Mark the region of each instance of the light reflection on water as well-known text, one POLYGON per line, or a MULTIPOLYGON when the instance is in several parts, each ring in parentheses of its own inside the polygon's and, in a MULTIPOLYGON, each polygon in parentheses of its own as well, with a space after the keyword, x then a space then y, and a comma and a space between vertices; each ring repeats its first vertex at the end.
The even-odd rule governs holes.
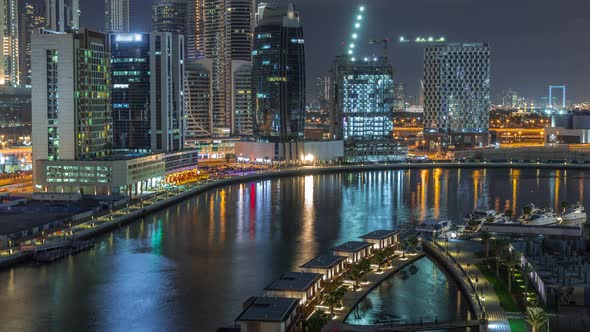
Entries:
POLYGON ((38 266, 26 265, 0 272, 0 319, 2 326, 19 330, 94 331, 113 330, 188 330, 211 331, 221 325, 230 324, 239 312, 243 301, 253 295, 261 295, 263 288, 284 271, 294 270, 317 254, 328 252, 333 246, 379 228, 394 228, 412 220, 433 217, 448 218, 457 221, 474 208, 512 209, 517 213, 528 203, 556 209, 562 200, 588 202, 583 171, 568 171, 501 169, 408 170, 325 175, 277 179, 236 185, 210 192, 180 203, 113 233, 99 238, 94 249, 50 265, 38 266))

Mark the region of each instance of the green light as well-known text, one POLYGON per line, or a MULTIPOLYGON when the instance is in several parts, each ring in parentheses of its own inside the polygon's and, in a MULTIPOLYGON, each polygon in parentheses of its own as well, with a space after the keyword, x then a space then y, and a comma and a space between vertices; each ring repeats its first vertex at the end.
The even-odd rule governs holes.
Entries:
POLYGON ((356 23, 355 26, 355 28, 360 28, 360 23, 356 23))
POLYGON ((349 46, 351 49, 355 47, 355 45, 351 43, 349 46))
POLYGON ((348 52, 349 55, 352 55, 353 53, 352 49, 351 51, 350 49, 348 52))
POLYGON ((352 36, 353 39, 357 39, 358 36, 355 32, 352 36))
POLYGON ((361 5, 360 10, 362 13, 365 9, 365 7, 363 6, 362 7, 361 5))
POLYGON ((358 15, 357 18, 357 20, 362 20, 362 15, 358 15))

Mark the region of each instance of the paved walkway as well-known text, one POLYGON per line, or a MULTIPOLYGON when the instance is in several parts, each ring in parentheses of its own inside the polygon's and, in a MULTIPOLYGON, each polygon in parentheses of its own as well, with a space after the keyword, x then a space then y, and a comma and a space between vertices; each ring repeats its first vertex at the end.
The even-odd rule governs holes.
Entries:
MULTIPOLYGON (((458 260, 462 267, 472 278, 473 282, 477 276, 478 281, 477 288, 480 294, 485 298, 484 307, 488 321, 488 330, 491 332, 510 332, 510 327, 505 312, 500 304, 500 300, 496 294, 492 284, 488 282, 482 273, 476 268, 475 263, 482 261, 475 253, 484 249, 481 243, 473 241, 452 240, 448 242, 448 251, 454 258, 458 260)), ((438 243, 445 249, 446 242, 438 240, 438 243)))
POLYGON ((343 307, 341 308, 335 309, 335 319, 331 321, 325 329, 326 330, 331 330, 332 328, 345 326, 344 320, 356 305, 373 289, 381 283, 381 282, 405 267, 423 257, 425 256, 422 253, 414 255, 406 255, 407 259, 404 260, 398 257, 393 259, 393 267, 383 268, 380 274, 375 270, 366 276, 368 283, 361 283, 356 292, 351 289, 347 292, 346 292, 342 301, 343 307))

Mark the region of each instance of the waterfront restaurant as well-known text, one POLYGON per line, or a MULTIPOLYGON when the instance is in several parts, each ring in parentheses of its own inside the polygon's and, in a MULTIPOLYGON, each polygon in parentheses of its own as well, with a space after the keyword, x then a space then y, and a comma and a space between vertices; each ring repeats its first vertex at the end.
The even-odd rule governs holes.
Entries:
POLYGON ((373 250, 379 250, 388 247, 394 247, 394 248, 398 246, 400 242, 400 232, 391 230, 377 230, 361 236, 360 237, 363 241, 368 242, 373 244, 373 250))
POLYGON ((241 314, 237 317, 235 321, 240 324, 240 332, 275 331, 292 331, 298 321, 298 317, 300 313, 298 306, 298 299, 294 298, 268 297, 250 297, 244 304, 244 308, 241 314))
POLYGON ((314 273, 318 273, 323 275, 323 280, 326 281, 335 279, 338 276, 344 271, 344 264, 347 257, 331 255, 327 255, 322 255, 318 256, 301 266, 303 272, 314 273))
POLYGON ((371 248, 373 244, 368 242, 354 241, 349 241, 338 246, 332 249, 333 255, 347 257, 348 263, 356 263, 362 259, 369 256, 371 253, 371 248))
POLYGON ((317 273, 295 272, 287 272, 280 275, 282 276, 266 287, 264 291, 264 296, 275 297, 281 297, 296 298, 300 299, 300 304, 304 305, 315 297, 319 292, 321 288, 322 275, 317 273))

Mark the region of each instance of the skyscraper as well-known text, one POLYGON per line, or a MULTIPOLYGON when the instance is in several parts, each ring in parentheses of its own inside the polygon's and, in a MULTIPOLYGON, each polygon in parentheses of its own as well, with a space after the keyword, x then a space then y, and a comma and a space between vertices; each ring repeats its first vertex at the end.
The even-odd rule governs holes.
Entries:
POLYGON ((34 110, 32 120, 33 159, 53 161, 60 160, 86 160, 106 156, 109 152, 112 140, 111 119, 111 109, 109 99, 109 56, 107 40, 104 34, 86 30, 74 34, 54 33, 34 33, 32 40, 32 106, 34 110))
POLYGON ((345 159, 352 162, 367 161, 380 161, 398 160, 405 157, 407 150, 392 138, 394 93, 393 69, 385 57, 377 58, 367 58, 357 61, 353 60, 346 56, 342 56, 337 58, 331 72, 334 89, 331 110, 331 135, 333 139, 343 139, 345 147, 345 159))
POLYGON ((252 96, 252 66, 251 62, 236 60, 234 60, 232 66, 234 70, 233 75, 233 87, 234 123, 234 135, 239 136, 252 136, 254 133, 253 122, 253 108, 254 106, 252 96))
POLYGON ((152 31, 159 32, 171 32, 177 34, 186 35, 187 31, 187 5, 186 0, 155 0, 155 1, 152 7, 152 31))
POLYGON ((167 32, 151 32, 150 49, 154 54, 150 58, 150 109, 151 119, 150 133, 152 152, 167 152, 178 151, 184 149, 185 130, 184 119, 185 115, 184 110, 185 103, 184 98, 184 56, 185 52, 184 35, 167 32))
POLYGON ((79 0, 46 0, 46 24, 48 29, 59 32, 72 32, 78 31, 80 27, 79 22, 80 13, 79 0))
POLYGON ((110 33, 113 32, 117 33, 122 32, 129 32, 130 28, 130 22, 129 15, 130 17, 129 6, 129 0, 105 0, 105 23, 106 31, 110 33))
POLYGON ((487 44, 479 43, 450 44, 433 46, 425 48, 424 70, 425 107, 424 112, 424 136, 431 148, 444 149, 456 147, 467 147, 488 145, 490 101, 490 51, 487 44))
POLYGON ((201 59, 205 57, 205 0, 187 0, 187 34, 186 38, 187 48, 187 56, 189 60, 201 59))
POLYGON ((184 36, 163 32, 153 32, 151 33, 128 33, 114 34, 110 35, 111 55, 113 127, 114 135, 114 146, 118 149, 134 150, 140 152, 170 152, 182 150, 184 143, 184 113, 184 36))
POLYGON ((19 39, 18 0, 0 0, 0 85, 15 86, 20 84, 19 57, 19 39))
POLYGON ((22 12, 20 16, 20 37, 19 48, 21 53, 19 61, 20 73, 20 84, 31 85, 31 44, 32 34, 40 29, 44 29, 46 26, 46 0, 25 0, 22 8, 22 12))
POLYGON ((234 129, 233 124, 234 109, 233 100, 233 88, 234 80, 232 76, 232 60, 250 61, 252 45, 252 36, 255 0, 205 0, 205 56, 212 61, 212 136, 217 137, 229 136, 234 129))
POLYGON ((394 85, 394 103, 393 107, 395 112, 403 112, 405 109, 405 103, 406 87, 405 83, 401 82, 396 82, 394 85))
POLYGON ((283 141, 303 139, 305 119, 305 81, 306 77, 303 30, 298 13, 292 4, 285 6, 275 6, 260 4, 258 8, 257 19, 257 25, 254 32, 254 45, 252 53, 253 67, 253 94, 255 98, 255 128, 258 136, 283 141))
POLYGON ((211 137, 211 60, 206 59, 188 63, 185 70, 185 88, 186 110, 186 136, 185 145, 190 147, 194 146, 196 141, 211 137))
POLYGON ((150 126, 150 34, 145 32, 140 34, 110 34, 111 66, 111 84, 112 89, 111 94, 113 125, 113 144, 116 149, 126 149, 138 151, 151 151, 150 126))

